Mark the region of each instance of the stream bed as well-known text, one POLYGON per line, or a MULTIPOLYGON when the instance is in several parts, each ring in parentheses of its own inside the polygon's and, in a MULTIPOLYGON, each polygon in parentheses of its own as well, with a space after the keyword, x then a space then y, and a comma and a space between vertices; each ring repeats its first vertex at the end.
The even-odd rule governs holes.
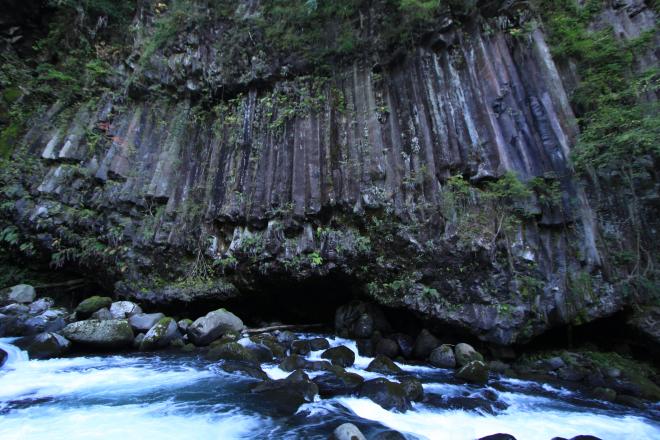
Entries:
MULTIPOLYGON (((535 382, 492 376, 486 388, 455 382, 452 371, 422 366, 398 364, 404 370, 422 381, 426 398, 404 414, 386 410, 369 400, 349 396, 315 400, 300 407, 294 415, 283 416, 273 411, 270 404, 249 391, 256 379, 228 373, 196 354, 169 353, 87 356, 42 360, 29 360, 26 354, 12 345, 12 339, 0 339, 0 347, 9 353, 7 362, 0 370, 0 439, 11 439, 213 439, 326 439, 338 425, 349 422, 358 426, 368 438, 388 429, 399 431, 411 439, 474 439, 496 433, 509 433, 519 440, 592 435, 604 439, 660 439, 660 405, 656 404, 643 411, 587 398, 577 391, 535 382)), ((344 339, 328 337, 331 346, 345 345, 357 353, 355 365, 347 370, 369 378, 381 377, 396 378, 364 371, 371 358, 359 356, 354 343, 344 339)), ((274 380, 289 375, 274 364, 265 364, 262 369, 274 380)), ((307 359, 319 359, 320 352, 312 352, 307 359)), ((311 378, 324 372, 307 372, 311 378)))

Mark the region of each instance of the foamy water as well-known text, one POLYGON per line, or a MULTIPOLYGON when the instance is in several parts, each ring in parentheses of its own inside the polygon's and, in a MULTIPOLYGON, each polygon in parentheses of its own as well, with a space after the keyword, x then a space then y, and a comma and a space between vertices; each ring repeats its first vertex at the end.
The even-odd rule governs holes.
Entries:
MULTIPOLYGON (((584 434, 594 435, 606 439, 660 439, 660 425, 652 420, 651 413, 589 400, 574 391, 547 384, 503 378, 493 378, 496 387, 486 387, 500 408, 490 411, 443 408, 442 401, 455 398, 478 398, 485 388, 455 383, 450 371, 421 366, 399 364, 406 372, 421 379, 429 402, 412 404, 414 409, 403 414, 386 410, 369 400, 350 396, 315 401, 301 406, 296 414, 285 416, 271 412, 274 403, 250 392, 254 379, 228 373, 194 355, 161 354, 146 356, 94 356, 44 360, 28 360, 26 355, 6 340, 0 340, 0 347, 10 354, 7 363, 0 371, 0 439, 177 439, 326 439, 335 427, 346 422, 356 423, 369 436, 386 428, 400 431, 412 439, 473 439, 499 432, 512 434, 520 440, 549 439, 556 436, 569 437, 584 434)), ((354 342, 339 338, 328 338, 331 346, 345 345, 356 352, 356 365, 348 370, 368 378, 389 376, 363 371, 373 358, 359 356, 354 342)), ((285 378, 289 373, 270 363, 262 368, 273 379, 285 378)), ((310 360, 320 360, 321 350, 306 356, 310 360)), ((327 373, 309 371, 311 378, 327 373)))

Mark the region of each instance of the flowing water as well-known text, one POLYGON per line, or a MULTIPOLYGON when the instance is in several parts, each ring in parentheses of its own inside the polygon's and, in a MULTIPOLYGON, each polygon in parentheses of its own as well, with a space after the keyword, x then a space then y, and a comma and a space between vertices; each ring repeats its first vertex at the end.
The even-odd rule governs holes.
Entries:
MULTIPOLYGON (((540 383, 493 377, 488 387, 469 386, 455 382, 451 371, 418 366, 398 364, 405 370, 421 379, 427 396, 425 403, 415 403, 412 410, 403 414, 386 410, 367 399, 344 397, 316 401, 302 406, 295 415, 284 417, 275 414, 263 398, 248 392, 255 380, 224 372, 196 355, 161 353, 152 355, 90 356, 43 360, 28 360, 25 354, 10 344, 11 339, 1 339, 0 347, 9 353, 8 361, 0 371, 0 439, 122 439, 327 439, 330 432, 341 423, 350 422, 359 426, 368 436, 387 429, 395 429, 414 439, 472 439, 500 432, 512 434, 519 439, 550 439, 555 436, 570 437, 582 434, 594 435, 604 439, 660 439, 660 405, 650 406, 646 412, 613 404, 591 400, 577 392, 540 383)), ((349 370, 370 378, 383 375, 363 371, 371 359, 356 355, 356 365, 349 370)), ((263 367, 271 378, 287 377, 274 363, 263 367)), ((357 352, 354 342, 329 337, 332 346, 345 345, 357 352)), ((307 358, 318 359, 321 352, 314 352, 307 358)))

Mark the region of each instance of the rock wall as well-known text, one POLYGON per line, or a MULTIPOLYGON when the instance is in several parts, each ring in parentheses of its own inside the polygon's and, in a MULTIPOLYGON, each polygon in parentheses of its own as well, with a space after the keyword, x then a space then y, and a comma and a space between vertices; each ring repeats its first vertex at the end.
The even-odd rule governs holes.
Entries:
MULTIPOLYGON (((282 75, 282 66, 261 70, 237 79, 222 77, 222 49, 192 32, 166 51, 157 51, 149 65, 140 67, 128 59, 127 86, 72 108, 56 104, 36 120, 23 140, 38 163, 22 188, 16 190, 15 219, 38 239, 42 250, 56 255, 56 265, 94 271, 121 295, 159 303, 182 303, 243 297, 300 280, 348 277, 360 293, 386 306, 410 309, 433 325, 450 327, 500 345, 524 342, 556 325, 584 322, 615 313, 630 303, 600 273, 601 259, 595 217, 583 190, 572 177, 568 158, 578 130, 562 78, 572 76, 557 69, 540 27, 520 37, 503 30, 485 31, 486 18, 477 15, 461 24, 445 25, 404 57, 384 60, 358 59, 327 77, 299 74, 282 75), (539 177, 561 188, 559 200, 548 205, 535 193, 505 210, 478 192, 510 171, 525 183, 539 177), (456 204, 450 177, 461 175, 471 188, 468 204, 456 204), (198 90, 214 89, 212 100, 201 99, 198 90), (510 216, 515 217, 507 231, 501 226, 510 216)), ((136 20, 148 28, 151 19, 140 12, 136 20)))

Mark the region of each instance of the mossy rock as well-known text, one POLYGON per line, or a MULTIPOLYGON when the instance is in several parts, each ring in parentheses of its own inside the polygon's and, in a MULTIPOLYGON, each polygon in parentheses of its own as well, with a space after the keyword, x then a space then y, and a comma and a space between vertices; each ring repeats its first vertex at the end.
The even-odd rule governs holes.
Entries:
POLYGON ((103 308, 109 308, 113 302, 110 297, 93 296, 84 300, 76 307, 75 312, 77 319, 86 319, 90 317, 93 313, 103 308))
POLYGON ((229 342, 224 344, 218 345, 210 349, 206 356, 210 361, 225 360, 240 361, 255 364, 259 363, 256 355, 251 351, 237 342, 229 342))

